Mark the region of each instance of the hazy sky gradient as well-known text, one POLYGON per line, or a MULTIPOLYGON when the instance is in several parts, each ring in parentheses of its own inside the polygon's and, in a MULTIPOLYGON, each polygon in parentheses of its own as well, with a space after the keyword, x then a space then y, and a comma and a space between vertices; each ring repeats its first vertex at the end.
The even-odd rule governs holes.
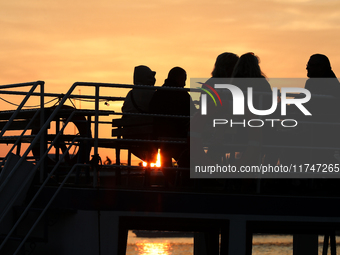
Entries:
MULTIPOLYGON (((157 72, 155 85, 162 85, 170 69, 175 66, 181 66, 188 72, 188 78, 210 77, 216 57, 223 52, 229 51, 240 55, 251 51, 260 57, 262 71, 270 78, 306 77, 305 67, 310 55, 317 53, 326 54, 330 59, 334 72, 340 77, 340 1, 324 0, 255 0, 251 1, 221 0, 212 1, 204 0, 133 0, 127 1, 105 0, 0 0, 0 84, 20 83, 29 81, 42 80, 46 82, 45 91, 50 92, 66 93, 70 86, 77 81, 85 81, 119 83, 132 83, 134 66, 144 64, 157 72)), ((111 106, 105 109, 118 109, 122 105, 109 102, 111 106)), ((128 92, 124 90, 110 96, 123 96, 128 92)), ((4 110, 8 105, 1 101, 0 106, 4 110)), ((110 128, 102 135, 110 136, 110 128)), ((15 100, 8 96, 2 96, 10 100, 15 100)))
POLYGON ((76 81, 91 81, 121 83, 132 83, 132 73, 135 65, 146 64, 156 71, 157 85, 162 85, 168 71, 175 66, 180 66, 187 70, 189 77, 209 77, 217 55, 226 51, 242 54, 251 51, 260 57, 262 70, 270 78, 293 77, 306 77, 306 64, 310 55, 316 53, 322 53, 328 55, 335 73, 340 76, 340 1, 310 0, 264 0, 242 1, 172 0, 126 1, 104 0, 16 0, 6 1, 2 0, 0 4, 0 25, 1 29, 0 50, 0 84, 42 80, 46 81, 46 90, 52 92, 64 92, 76 81))

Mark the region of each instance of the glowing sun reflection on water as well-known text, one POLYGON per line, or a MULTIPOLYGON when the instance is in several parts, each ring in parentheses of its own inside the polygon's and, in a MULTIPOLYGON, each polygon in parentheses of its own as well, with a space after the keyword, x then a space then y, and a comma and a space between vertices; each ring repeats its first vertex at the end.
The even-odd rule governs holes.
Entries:
POLYGON ((163 242, 165 243, 157 243, 139 242, 141 243, 136 243, 138 250, 138 254, 143 255, 170 255, 172 254, 171 250, 172 250, 171 244, 169 243, 163 242))

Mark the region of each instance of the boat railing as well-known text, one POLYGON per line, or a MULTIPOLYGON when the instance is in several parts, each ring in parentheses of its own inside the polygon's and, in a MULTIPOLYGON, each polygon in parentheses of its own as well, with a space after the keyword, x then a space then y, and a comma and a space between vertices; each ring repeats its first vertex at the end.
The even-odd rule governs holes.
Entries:
MULTIPOLYGON (((31 85, 32 89, 25 95, 25 99, 15 111, 6 125, 1 131, 1 135, 5 133, 6 129, 19 113, 30 96, 39 96, 41 104, 39 114, 38 110, 33 118, 34 120, 40 113, 40 121, 46 119, 40 126, 39 132, 35 136, 27 149, 15 167, 19 167, 20 163, 25 160, 28 154, 36 143, 40 140, 40 160, 42 161, 46 159, 48 153, 57 142, 58 137, 62 134, 62 130, 58 133, 53 141, 47 149, 47 139, 40 139, 46 136, 46 131, 50 123, 58 114, 67 100, 72 98, 85 99, 91 99, 94 103, 94 108, 89 115, 94 116, 94 121, 90 120, 89 122, 93 127, 94 132, 93 138, 89 139, 93 148, 93 156, 98 158, 99 154, 98 149, 100 148, 102 139, 99 135, 99 125, 102 124, 111 125, 111 121, 102 121, 99 119, 103 112, 99 106, 100 100, 115 101, 123 101, 125 97, 115 97, 104 95, 106 96, 101 95, 101 89, 103 88, 132 89, 137 87, 134 85, 106 83, 82 82, 77 82, 73 84, 66 94, 60 94, 44 93, 44 82, 39 81, 35 82, 15 85, 7 85, 0 87, 1 88, 12 88, 31 85), (54 111, 49 116, 44 118, 44 96, 57 97, 59 98, 59 102, 54 111), (95 91, 94 95, 76 95, 72 94, 78 87, 93 87, 95 91), (33 88, 36 88, 39 84, 42 88, 40 93, 36 93, 33 88)), ((194 92, 201 92, 201 90, 194 88, 174 88, 168 87, 138 86, 138 89, 156 90, 180 90, 194 92)), ((139 113, 125 113, 114 111, 106 111, 103 115, 112 115, 119 116, 128 115, 155 116, 161 116, 170 117, 167 115, 159 115, 139 113)), ((339 123, 326 123, 302 121, 301 124, 330 125, 339 125, 339 123)), ((10 152, 14 151, 15 147, 18 146, 23 135, 27 131, 26 127, 10 150, 10 152)), ((93 171, 93 187, 97 187, 98 183, 98 171, 93 171)), ((44 168, 45 164, 39 163, 40 179, 41 183, 45 172, 44 168)), ((71 121, 74 114, 81 112, 85 112, 78 109, 71 113, 72 117, 64 122, 64 127, 71 121)), ((254 94, 258 94, 261 103, 265 95, 271 93, 261 92, 254 92, 254 94)), ((335 99, 331 96, 316 95, 316 97, 327 99, 335 99)), ((277 146, 262 143, 261 146, 263 148, 267 147, 269 148, 277 146)), ((293 145, 286 145, 280 147, 291 148, 299 148, 299 146, 293 145)), ((299 94, 289 93, 287 97, 299 97, 299 94)), ((229 146, 247 146, 240 144, 234 144, 230 143, 229 146)), ((23 95, 23 92, 12 91, 13 94, 18 93, 23 95)), ((334 150, 338 148, 331 148, 330 147, 325 148, 334 150)), ((3 184, 0 187, 0 192, 1 192, 3 184)), ((187 117, 185 116, 175 116, 178 117, 187 117)), ((319 150, 324 148, 318 147, 319 150)), ((148 141, 152 143, 156 141, 148 141)), ((5 160, 1 163, 4 164, 5 160)))
MULTIPOLYGON (((33 170, 29 173, 29 177, 34 176, 37 171, 40 171, 40 182, 38 190, 29 201, 22 214, 14 225, 1 245, 0 250, 13 233, 15 229, 46 186, 56 172, 71 149, 82 141, 89 142, 93 148, 93 158, 99 158, 99 149, 103 144, 111 143, 114 139, 102 139, 99 133, 99 124, 112 125, 112 121, 104 121, 100 120, 100 116, 104 115, 109 116, 116 116, 131 115, 169 117, 169 115, 155 114, 126 113, 111 111, 101 111, 99 104, 100 100, 117 101, 123 101, 124 97, 101 96, 101 88, 133 89, 134 85, 103 83, 75 82, 65 95, 44 93, 44 82, 36 82, 13 85, 7 85, 0 87, 0 94, 4 88, 8 89, 26 86, 32 86, 29 92, 24 93, 14 91, 10 92, 6 91, 5 94, 14 94, 19 93, 25 96, 24 100, 12 114, 0 133, 2 138, 5 133, 23 108, 28 99, 32 96, 40 96, 40 109, 36 111, 32 118, 14 143, 10 150, 11 154, 19 144, 24 135, 34 120, 40 116, 40 128, 23 154, 6 178, 0 185, 0 193, 4 190, 5 186, 9 183, 12 176, 25 160, 36 144, 40 143, 40 158, 35 162, 33 170), (46 160, 51 149, 58 144, 58 140, 63 133, 67 125, 71 122, 75 115, 80 113, 89 116, 88 125, 93 125, 94 129, 94 133, 93 137, 74 136, 53 167, 47 174, 45 170, 46 160), (53 140, 49 143, 47 142, 46 135, 50 124, 59 114, 66 102, 69 98, 81 98, 94 100, 94 110, 89 111, 73 109, 64 120, 64 124, 56 133, 53 140), (58 104, 49 116, 44 116, 44 96, 58 97, 60 100, 58 104), (76 95, 72 94, 76 89, 83 86, 88 87, 92 87, 96 90, 94 95, 76 95), (38 86, 42 86, 40 93, 33 92, 38 86), (94 116, 93 122, 90 116, 94 116)), ((57 189, 52 197, 44 207, 39 217, 21 243, 16 252, 18 252, 36 225, 47 210, 59 192, 74 172, 74 170, 80 167, 89 168, 93 167, 93 175, 92 188, 99 188, 98 177, 98 164, 91 164, 87 162, 72 165, 67 171, 66 175, 62 181, 58 184, 57 189)), ((12 201, 7 205, 4 211, 0 212, 0 223, 4 220, 6 215, 12 208, 15 201, 31 178, 27 178, 23 184, 17 189, 12 201)), ((334 150, 338 148, 330 147, 318 147, 291 145, 283 146, 261 144, 262 147, 296 148, 299 149, 317 149, 334 150)), ((183 89, 162 87, 140 86, 137 89, 179 90, 201 92, 197 89, 183 89)), ((340 123, 334 122, 301 121, 308 125, 340 125, 340 123)), ((128 165, 124 166, 116 162, 114 166, 118 173, 122 169, 144 169, 141 167, 128 165)), ((121 141, 136 142, 140 142, 140 140, 128 139, 120 139, 121 141)), ((333 96, 320 96, 320 97, 335 100, 333 96)), ((189 170, 184 168, 168 169, 184 171, 189 170)), ((157 143, 157 141, 151 140, 146 140, 147 143, 157 143)), ((170 117, 189 118, 188 116, 172 116, 170 117)), ((119 145, 111 147, 117 150, 119 145)), ((287 96, 296 96, 294 93, 287 96)), ((260 101, 264 98, 260 96, 260 101)), ((172 141, 165 141, 170 143, 172 141)), ((246 146, 241 144, 239 146, 246 146)))
MULTIPOLYGON (((137 115, 136 113, 123 113, 111 111, 105 111, 105 113, 99 109, 99 104, 100 100, 115 101, 122 101, 126 98, 120 97, 104 96, 100 95, 100 88, 121 88, 130 89, 135 88, 135 85, 103 83, 79 82, 74 83, 69 90, 65 94, 45 93, 42 87, 41 93, 34 92, 34 88, 38 85, 43 85, 45 82, 32 82, 34 83, 20 84, 18 86, 20 87, 29 84, 35 85, 29 92, 7 91, 4 93, 9 94, 14 94, 25 95, 25 98, 18 108, 13 113, 10 119, 1 132, 3 135, 9 125, 22 110, 24 104, 30 96, 41 96, 41 104, 40 109, 36 111, 34 115, 30 120, 27 126, 17 138, 12 147, 2 162, 3 166, 4 165, 9 154, 19 147, 22 141, 23 136, 30 127, 33 121, 37 119, 40 112, 40 126, 35 135, 30 137, 31 141, 28 147, 19 160, 16 165, 7 178, 8 180, 15 171, 28 156, 28 155, 39 141, 40 145, 39 163, 35 165, 39 166, 40 176, 40 182, 43 182, 43 178, 45 171, 46 164, 41 163, 47 159, 48 153, 55 144, 57 144, 57 140, 62 133, 63 129, 59 130, 54 139, 49 146, 46 138, 47 134, 47 129, 52 122, 63 108, 63 106, 68 99, 76 98, 81 99, 94 100, 94 109, 87 116, 94 116, 94 120, 89 120, 88 122, 93 125, 93 137, 90 142, 93 147, 93 156, 98 158, 99 139, 99 124, 107 124, 112 125, 112 121, 99 121, 99 115, 119 115, 121 116, 130 114, 137 115), (44 116, 44 97, 55 97, 60 99, 54 110, 48 116, 44 116), (72 94, 79 87, 95 87, 95 95, 76 95, 72 94)), ((138 89, 179 90, 176 88, 168 88, 145 86, 138 86, 138 89)), ((75 110, 71 114, 69 119, 64 122, 64 127, 71 121, 75 113, 87 115, 86 111, 82 110, 75 110)), ((98 171, 93 171, 93 187, 97 187, 98 171)), ((5 85, 0 88, 16 88, 17 85, 5 85)), ((0 192, 8 181, 6 180, 0 185, 0 192)), ((149 114, 153 116, 162 116, 164 115, 159 115, 149 114)), ((181 89, 187 91, 190 89, 181 89)))
MULTIPOLYGON (((10 201, 5 206, 0 215, 0 224, 5 219, 7 214, 9 213, 17 199, 38 170, 40 168, 40 176, 42 180, 45 175, 43 166, 46 164, 45 160, 48 156, 48 152, 58 143, 58 139, 62 134, 67 125, 79 111, 72 111, 64 122, 63 127, 56 134, 53 140, 47 148, 47 142, 40 147, 46 148, 42 154, 41 149, 39 160, 35 163, 34 168, 30 171, 25 179, 15 191, 10 201)), ((26 159, 27 155, 31 152, 36 143, 43 140, 42 137, 45 135, 50 122, 56 117, 59 111, 76 86, 75 84, 61 99, 58 105, 55 109, 49 116, 45 122, 41 125, 36 135, 32 137, 32 141, 26 150, 8 174, 2 181, 0 187, 0 192, 3 192, 6 186, 9 185, 12 177, 16 172, 16 171, 26 159)), ((13 233, 16 228, 30 208, 42 190, 51 179, 51 178, 58 168, 61 163, 69 152, 71 148, 84 139, 76 136, 69 145, 43 181, 38 190, 30 201, 21 215, 1 244, 0 249, 1 250, 13 233)), ((80 166, 82 167, 90 167, 90 164, 75 164, 68 172, 65 178, 60 184, 56 193, 45 207, 38 219, 22 241, 15 254, 19 251, 21 247, 25 242, 28 237, 35 226, 39 221, 59 191, 63 186, 75 169, 80 166)), ((20 142, 21 139, 31 123, 40 112, 44 112, 44 109, 36 111, 36 112, 23 131, 6 156, 5 160, 8 156, 20 142)), ((24 103, 21 103, 17 110, 11 115, 10 120, 12 123, 23 107, 24 103)), ((28 100, 34 90, 34 86, 26 96, 24 101, 28 100)), ((10 123, 8 122, 2 130, 3 135, 10 124, 10 123)), ((8 85, 2 87, 13 88, 17 86, 8 85)), ((45 116, 41 116, 41 120, 43 120, 45 116)), ((43 100, 41 107, 43 108, 43 100)), ((98 115, 98 108, 96 112, 98 115)))
MULTIPOLYGON (((20 104, 14 112, 0 132, 0 138, 4 135, 8 128, 13 122, 16 117, 20 112, 23 108, 28 100, 33 94, 35 90, 39 85, 40 87, 40 109, 43 108, 44 104, 44 82, 42 81, 37 81, 35 82, 24 83, 7 85, 0 86, 0 94, 18 94, 18 92, 12 91, 4 91, 7 89, 12 89, 30 86, 31 88, 27 93, 23 93, 26 94, 26 95, 20 104)), ((44 118, 44 112, 40 111, 41 116, 41 120, 45 119, 44 118)))
MULTIPOLYGON (((11 148, 6 156, 2 161, 0 167, 3 167, 4 163, 5 163, 8 156, 14 149, 20 147, 20 142, 26 132, 31 125, 36 120, 40 117, 40 125, 43 126, 44 115, 44 111, 42 111, 44 104, 44 81, 37 81, 35 82, 22 83, 16 84, 4 85, 0 86, 0 94, 20 95, 24 95, 24 98, 18 106, 16 110, 10 113, 10 117, 6 121, 1 129, 0 138, 4 138, 5 133, 9 130, 14 121, 23 109, 28 100, 34 95, 39 95, 40 99, 40 107, 38 111, 36 111, 34 115, 26 125, 20 135, 15 137, 17 139, 11 148), (15 91, 15 89, 22 88, 24 87, 30 87, 28 92, 15 91), (34 92, 40 85, 40 92, 38 93, 34 92)), ((43 148, 43 140, 41 140, 40 147, 43 148)))
MULTIPOLYGON (((99 121, 99 117, 102 113, 99 108, 99 99, 104 98, 99 95, 100 91, 100 87, 127 88, 132 88, 132 85, 91 83, 75 83, 66 94, 61 97, 59 103, 48 117, 40 119, 46 119, 40 127, 38 133, 32 139, 28 147, 6 177, 1 183, 0 188, 0 193, 4 191, 5 187, 10 184, 11 178, 25 161, 28 155, 39 140, 45 142, 41 147, 45 148, 40 154, 39 159, 35 163, 33 168, 19 188, 15 190, 15 193, 0 215, 0 223, 2 223, 12 208, 15 202, 24 189, 38 170, 40 170, 40 184, 38 190, 25 208, 23 212, 0 246, 0 251, 3 247, 39 195, 44 187, 47 185, 70 150, 74 146, 81 141, 90 141, 94 146, 94 157, 98 156, 99 140, 99 123, 110 124, 112 123, 99 121), (62 135, 68 123, 70 123, 75 115, 80 112, 87 112, 85 111, 75 110, 71 111, 60 130, 55 135, 54 139, 48 144, 46 139, 42 139, 46 134, 50 124, 62 109, 63 105, 70 96, 77 86, 91 86, 95 87, 95 96, 82 96, 83 98, 94 99, 95 104, 94 111, 89 114, 95 117, 95 121, 88 120, 94 124, 94 137, 92 138, 75 136, 69 145, 55 164, 46 176, 43 166, 46 165, 46 161, 49 152, 58 142, 59 137, 62 135)), ((29 231, 21 243, 16 252, 18 252, 37 223, 41 218, 60 190, 64 185, 76 168, 81 167, 91 167, 91 164, 74 164, 71 168, 62 182, 58 184, 57 191, 48 204, 44 207, 42 212, 37 221, 29 231)), ((27 125, 10 150, 10 154, 17 145, 18 146, 23 135, 29 127, 27 125)), ((94 164, 93 175, 93 187, 97 187, 98 172, 96 168, 96 164, 94 164)), ((12 122, 22 109, 22 103, 10 118, 12 122)), ((43 101, 41 109, 35 113, 28 125, 34 120, 39 113, 44 112, 43 101)), ((122 98, 108 97, 104 99, 113 100, 122 100, 122 98)), ((31 93, 35 90, 31 90, 25 98, 36 94, 31 93)), ((109 111, 112 115, 115 112, 109 111)), ((11 85, 5 87, 11 88, 11 85)), ((5 128, 9 127, 6 124, 5 128)), ((1 132, 4 133, 6 129, 1 132)))
MULTIPOLYGON (((93 146, 93 157, 99 157, 98 148, 100 147, 99 124, 107 124, 111 125, 111 122, 100 121, 99 117, 103 114, 99 108, 99 102, 104 99, 108 101, 123 101, 124 97, 101 96, 101 89, 104 88, 131 89, 136 87, 135 85, 104 83, 82 82, 77 82, 73 84, 66 94, 57 94, 45 93, 43 88, 44 82, 39 81, 30 83, 14 85, 7 85, 0 87, 1 88, 11 88, 32 85, 32 89, 27 94, 25 98, 18 108, 15 111, 6 125, 1 131, 3 135, 6 129, 22 109, 24 104, 30 96, 40 96, 40 100, 41 104, 40 109, 40 120, 47 120, 41 124, 39 131, 33 139, 30 145, 24 154, 22 158, 25 158, 32 149, 35 144, 40 140, 40 155, 45 155, 40 159, 42 160, 46 159, 47 154, 55 143, 55 141, 47 150, 47 143, 46 139, 39 139, 46 135, 46 130, 49 124, 56 116, 68 99, 77 98, 89 99, 94 100, 94 110, 90 116, 94 116, 94 120, 89 122, 93 125, 94 134, 93 139, 91 142, 93 146), (58 97, 60 101, 53 112, 46 118, 44 118, 44 96, 58 97), (95 90, 95 95, 76 95, 72 94, 78 87, 93 87, 95 90), (40 93, 35 93, 33 88, 35 88, 39 85, 42 86, 40 93)), ((193 92, 201 92, 201 90, 194 88, 178 88, 164 87, 142 86, 138 86, 138 89, 156 90, 181 90, 193 92)), ((111 111, 107 111, 105 115, 115 115, 121 116, 125 115, 158 116, 162 116, 164 115, 159 115, 139 113, 126 113, 111 111)), ((268 95, 271 93, 261 92, 255 92, 253 93, 259 96, 260 106, 261 108, 262 106, 263 97, 268 95)), ((23 135, 27 129, 27 127, 19 137, 10 150, 11 153, 17 145, 18 146, 23 135)), ((98 178, 98 171, 93 171, 93 186, 96 187, 98 178)), ((40 171, 40 180, 42 183, 42 178, 44 174, 44 164, 41 164, 39 169, 40 171)), ((332 99, 335 97, 329 96, 318 95, 314 96, 326 99, 332 99)), ((286 97, 299 97, 299 94, 289 93, 286 97)), ((261 144, 262 148, 269 147, 273 147, 273 145, 261 144)), ((314 122, 317 125, 329 125, 326 123, 314 122)), ((300 123, 309 124, 314 124, 311 122, 303 121, 300 123)), ((64 123, 65 126, 72 120, 70 119, 64 123)), ((330 125, 339 125, 336 123, 330 123, 330 125)), ((13 91, 13 93, 23 93, 13 91)), ((229 144, 230 147, 235 144, 229 144)), ((186 117, 184 116, 176 116, 179 117, 186 117)), ((3 165, 6 160, 3 160, 3 165)), ((35 115, 33 119, 37 118, 35 115)), ((293 148, 297 146, 294 144, 293 148)), ((60 133, 56 138, 60 136, 60 133)), ((77 111, 80 112, 79 108, 77 111)))
MULTIPOLYGON (((64 125, 61 130, 56 136, 49 147, 41 158, 41 160, 37 161, 34 167, 30 172, 21 185, 17 188, 15 193, 13 196, 11 201, 6 205, 5 209, 1 212, 0 217, 0 224, 4 220, 8 212, 9 212, 19 196, 40 167, 43 165, 44 161, 43 159, 47 157, 48 151, 53 147, 55 143, 57 143, 58 138, 64 129, 65 129, 66 125, 64 125)), ((41 189, 46 185, 53 175, 73 145, 81 139, 76 136, 70 145, 66 149, 61 156, 59 161, 57 161, 53 168, 49 173, 42 184, 33 201, 30 201, 33 203, 37 195, 39 195, 41 189)), ((10 181, 12 176, 16 173, 16 169, 20 167, 21 164, 24 160, 25 153, 31 149, 29 147, 24 154, 24 156, 20 158, 18 162, 10 172, 5 180, 1 184, 0 188, 0 192, 4 191, 3 190, 10 181)), ((66 124, 71 120, 75 113, 76 112, 72 112, 68 118, 66 124)))

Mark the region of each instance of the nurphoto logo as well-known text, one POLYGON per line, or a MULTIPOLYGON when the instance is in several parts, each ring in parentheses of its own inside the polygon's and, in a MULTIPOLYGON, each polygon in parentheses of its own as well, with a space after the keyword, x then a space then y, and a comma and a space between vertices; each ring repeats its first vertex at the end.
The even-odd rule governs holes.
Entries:
MULTIPOLYGON (((302 105, 308 102, 311 98, 311 93, 307 89, 301 88, 281 88, 281 115, 286 116, 286 108, 289 104, 297 106, 304 115, 313 115, 302 105), (287 93, 302 93, 307 96, 304 98, 287 98, 287 93)), ((228 89, 232 95, 233 109, 233 115, 244 115, 244 104, 245 100, 244 95, 242 90, 236 86, 231 84, 215 84, 214 87, 218 89, 228 89)), ((262 110, 258 109, 255 109, 253 102, 253 88, 248 86, 247 91, 247 102, 248 108, 252 114, 264 116, 274 113, 277 108, 278 104, 278 88, 272 88, 272 105, 270 109, 266 109, 262 110)), ((202 93, 201 104, 201 114, 206 116, 207 112, 207 95, 202 93)), ((218 98, 222 106, 222 102, 216 90, 207 84, 201 83, 201 84, 206 86, 212 90, 218 98)), ((199 88, 211 96, 216 106, 216 101, 211 93, 207 89, 199 88)))
MULTIPOLYGON (((305 116, 310 116, 312 115, 303 104, 307 103, 311 98, 311 92, 304 88, 292 87, 285 87, 281 88, 280 101, 278 102, 278 88, 272 88, 271 102, 271 107, 268 109, 256 109, 254 105, 254 93, 252 87, 247 87, 247 105, 248 109, 252 114, 260 116, 267 116, 273 114, 277 109, 280 102, 281 115, 282 116, 287 116, 287 105, 291 106, 295 105, 305 116), (290 98, 286 95, 290 93, 298 93, 306 96, 302 98, 290 98)), ((221 107, 222 105, 222 101, 220 96, 215 89, 219 89, 221 91, 226 90, 231 94, 231 98, 233 113, 234 116, 238 116, 245 115, 245 97, 244 92, 237 86, 230 84, 215 84, 214 88, 207 84, 198 82, 201 84, 211 90, 216 96, 220 102, 221 107)), ((217 125, 223 125, 229 123, 231 127, 234 125, 239 124, 246 126, 247 123, 249 127, 262 127, 267 122, 271 123, 271 126, 274 127, 274 122, 279 121, 283 127, 295 127, 299 123, 293 119, 251 119, 247 121, 245 119, 240 122, 224 119, 213 119, 213 128, 217 125)), ((207 94, 211 97, 217 107, 216 100, 211 92, 204 88, 199 88, 206 93, 201 94, 201 115, 207 115, 208 110, 207 103, 207 94)))
POLYGON ((190 95, 192 99, 189 135, 190 149, 190 178, 211 179, 221 178, 226 179, 261 178, 259 179, 282 178, 340 178, 339 140, 337 136, 339 124, 339 115, 336 111, 339 107, 340 88, 338 80, 332 79, 290 78, 273 78, 212 77, 208 78, 191 78, 191 86, 190 95))

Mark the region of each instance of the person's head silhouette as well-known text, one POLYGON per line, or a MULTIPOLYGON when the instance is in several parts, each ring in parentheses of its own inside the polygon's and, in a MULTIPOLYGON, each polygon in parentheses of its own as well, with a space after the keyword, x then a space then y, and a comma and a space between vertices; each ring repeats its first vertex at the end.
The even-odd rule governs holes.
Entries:
POLYGON ((214 69, 212 72, 212 77, 217 78, 230 78, 232 75, 233 70, 239 58, 236 54, 228 52, 227 52, 220 54, 217 58, 215 64, 214 69))
POLYGON ((167 86, 178 87, 184 87, 186 83, 187 76, 186 72, 183 68, 179 67, 174 67, 169 71, 167 80, 169 81, 167 84, 167 86))
POLYGON ((330 62, 327 56, 326 56, 322 54, 315 54, 310 57, 306 67, 307 71, 307 77, 312 78, 332 78, 336 77, 333 71, 332 70, 330 62))
POLYGON ((239 59, 234 69, 233 76, 233 77, 238 78, 246 78, 244 77, 251 78, 255 78, 264 77, 264 74, 263 74, 259 65, 259 59, 254 53, 250 52, 249 53, 243 54, 239 59))
POLYGON ((134 74, 133 79, 134 85, 147 85, 154 86, 154 85, 156 81, 155 76, 156 72, 152 71, 149 67, 142 65, 138 66, 136 66, 134 70, 134 74))

